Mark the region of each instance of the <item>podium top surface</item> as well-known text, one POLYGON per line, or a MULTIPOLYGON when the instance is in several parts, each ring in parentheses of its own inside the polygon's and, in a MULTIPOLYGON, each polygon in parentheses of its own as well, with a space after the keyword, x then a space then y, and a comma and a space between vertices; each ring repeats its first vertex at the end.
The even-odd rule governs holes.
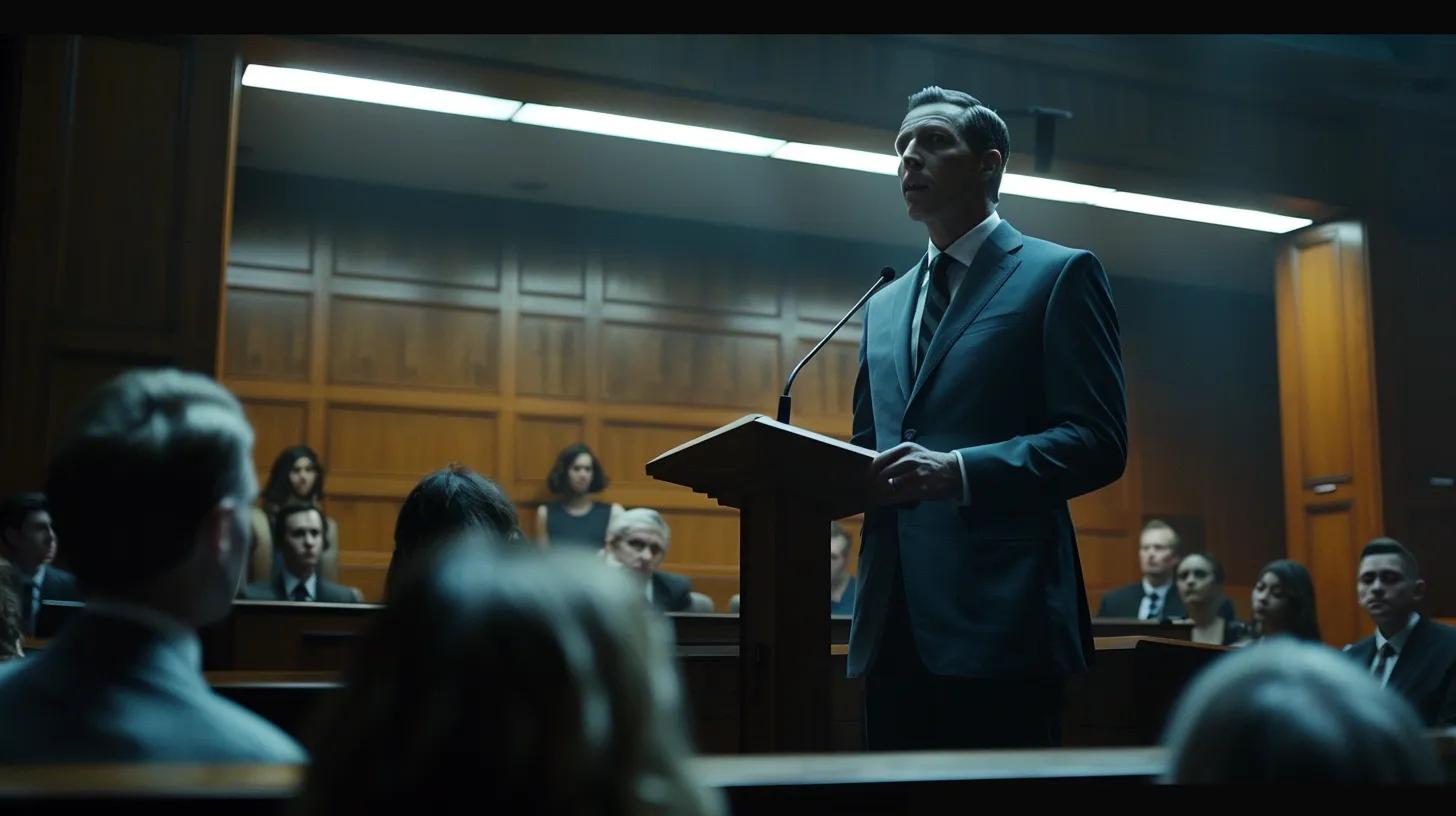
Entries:
POLYGON ((780 493, 818 507, 833 520, 861 512, 869 505, 867 472, 877 452, 757 414, 750 414, 661 454, 646 465, 647 475, 659 480, 682 485, 715 498, 723 505, 741 508, 748 497, 766 493, 780 493))

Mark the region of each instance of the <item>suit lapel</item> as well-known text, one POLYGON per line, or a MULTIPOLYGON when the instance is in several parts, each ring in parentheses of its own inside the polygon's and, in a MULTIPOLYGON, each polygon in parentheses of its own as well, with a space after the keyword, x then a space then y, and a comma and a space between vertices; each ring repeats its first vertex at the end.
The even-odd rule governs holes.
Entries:
MULTIPOLYGON (((1019 264, 1015 253, 1022 245, 1021 234, 1007 222, 1002 222, 987 239, 975 256, 934 337, 910 393, 909 401, 913 401, 955 342, 973 322, 1019 264)), ((906 355, 908 364, 908 331, 915 327, 907 327, 907 348, 906 355)))
POLYGON ((1408 687, 1407 679, 1421 677, 1425 662, 1430 658, 1430 650, 1423 647, 1426 620, 1423 615, 1417 621, 1396 660, 1387 684, 1390 688, 1403 690, 1408 687))
POLYGON ((905 275, 891 307, 894 320, 895 333, 891 335, 893 342, 898 344, 894 349, 895 367, 901 389, 902 396, 908 400, 912 387, 913 363, 910 352, 910 341, 911 333, 915 328, 911 326, 920 287, 920 276, 926 259, 923 255, 921 260, 905 275))

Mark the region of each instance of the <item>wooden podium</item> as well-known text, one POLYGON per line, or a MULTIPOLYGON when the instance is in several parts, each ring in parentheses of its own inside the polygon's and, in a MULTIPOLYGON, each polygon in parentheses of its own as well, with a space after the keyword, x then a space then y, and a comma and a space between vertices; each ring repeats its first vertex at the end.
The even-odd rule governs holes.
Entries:
POLYGON ((825 590, 826 554, 829 521, 861 512, 868 507, 867 474, 875 452, 753 413, 658 456, 646 465, 646 473, 656 479, 689 487, 740 511, 740 665, 741 745, 744 752, 811 752, 828 750, 830 718, 830 617, 825 590))

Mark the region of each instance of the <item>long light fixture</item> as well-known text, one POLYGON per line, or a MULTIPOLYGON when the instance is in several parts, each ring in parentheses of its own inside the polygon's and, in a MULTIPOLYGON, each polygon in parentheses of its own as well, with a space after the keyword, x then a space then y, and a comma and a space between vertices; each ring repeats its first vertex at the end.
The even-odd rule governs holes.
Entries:
MULTIPOLYGON (((243 85, 497 120, 805 163, 896 176, 899 158, 891 154, 788 141, 723 130, 566 107, 551 106, 459 92, 296 69, 250 64, 244 72, 243 85)), ((1015 196, 1070 203, 1272 233, 1286 233, 1312 224, 1312 220, 1253 210, 1205 204, 1047 178, 1008 173, 1003 176, 1001 192, 1015 196)))
POLYGON ((477 94, 451 91, 300 69, 251 64, 244 71, 242 85, 298 93, 496 120, 507 120, 521 108, 523 102, 477 94))

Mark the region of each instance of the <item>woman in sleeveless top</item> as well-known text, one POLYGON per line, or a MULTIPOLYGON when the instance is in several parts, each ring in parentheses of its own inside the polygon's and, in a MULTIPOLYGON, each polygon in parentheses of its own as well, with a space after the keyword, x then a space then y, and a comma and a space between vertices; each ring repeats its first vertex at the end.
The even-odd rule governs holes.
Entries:
MULTIPOLYGON (((292 501, 300 501, 319 506, 323 498, 324 469, 317 453, 304 444, 282 450, 273 463, 267 483, 262 491, 260 508, 254 508, 252 513, 253 549, 249 569, 249 582, 271 579, 282 567, 281 553, 275 552, 272 533, 274 517, 281 506, 292 501)), ((330 581, 338 582, 339 564, 338 524, 325 515, 325 541, 318 568, 320 576, 330 581)))
POLYGON ((599 550, 604 546, 607 527, 611 519, 624 509, 621 505, 594 501, 591 496, 605 489, 609 481, 599 461, 585 444, 576 442, 561 451, 547 479, 548 488, 560 499, 538 507, 536 529, 538 541, 544 546, 570 545, 599 550))

